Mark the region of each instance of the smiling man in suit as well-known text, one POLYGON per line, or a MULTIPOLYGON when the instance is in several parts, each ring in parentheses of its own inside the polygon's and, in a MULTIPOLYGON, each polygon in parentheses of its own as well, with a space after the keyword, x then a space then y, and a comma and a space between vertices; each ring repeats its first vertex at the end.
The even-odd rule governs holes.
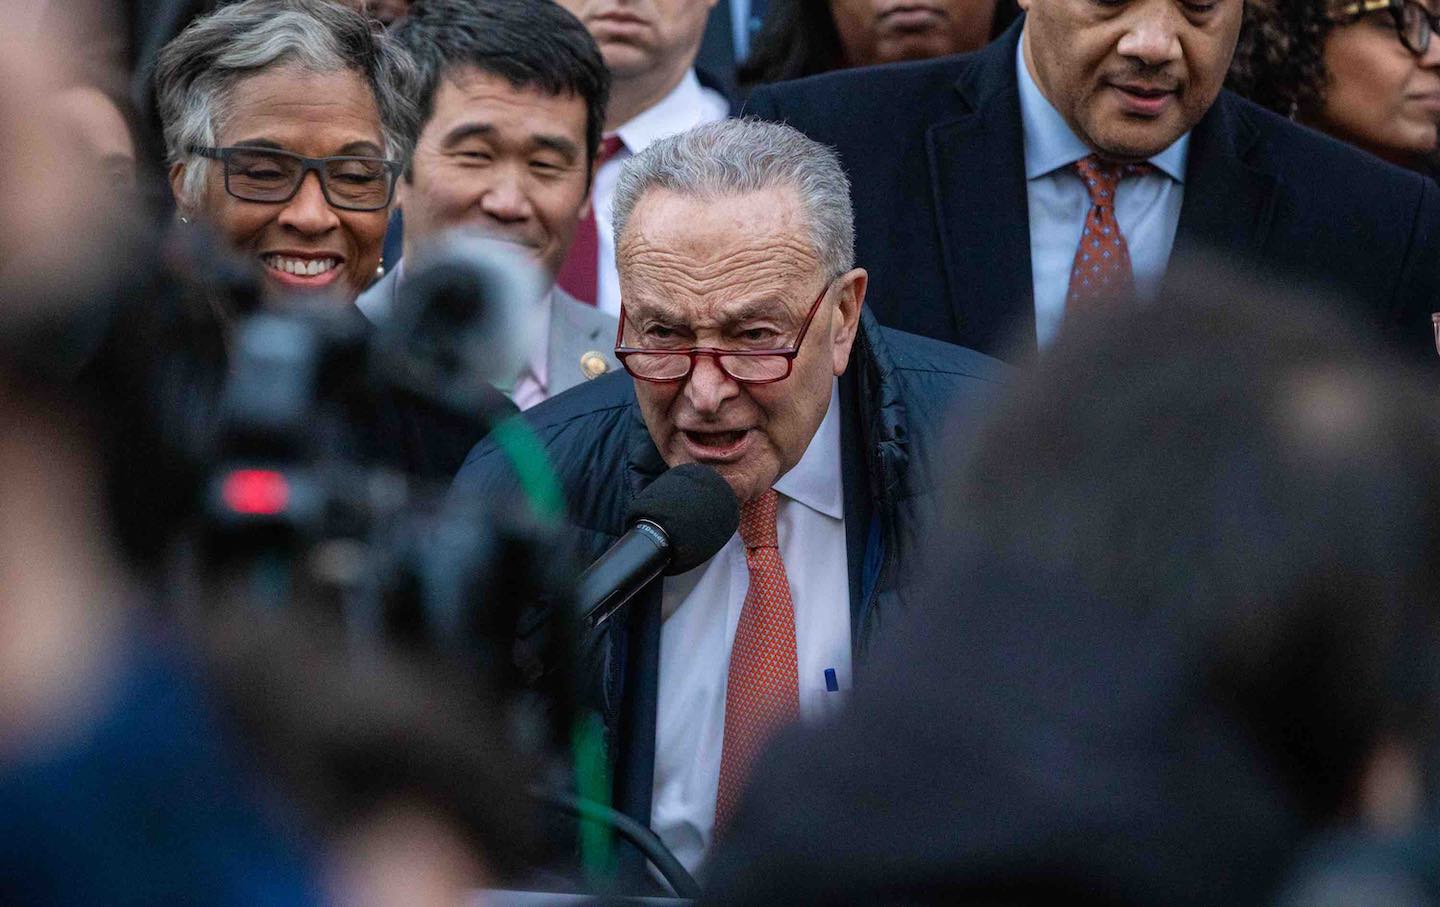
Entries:
POLYGON ((1256 107, 1221 88, 1239 34, 1243 0, 1023 0, 1026 15, 1003 37, 976 54, 830 75, 759 89, 746 112, 789 123, 838 149, 855 185, 859 257, 872 273, 870 300, 881 322, 1023 362, 1050 342, 1068 314, 1134 293, 1153 301, 1171 261, 1204 250, 1333 288, 1348 297, 1365 318, 1412 351, 1429 351, 1429 313, 1440 306, 1440 193, 1430 181, 1384 165, 1256 107))
MULTIPOLYGON (((551 286, 537 303, 545 310, 539 339, 509 393, 521 410, 616 367, 611 351, 617 329, 617 319, 576 300, 552 282, 571 245, 578 221, 586 214, 611 80, 597 46, 580 22, 558 5, 527 0, 419 0, 395 32, 421 67, 423 121, 412 160, 399 187, 406 258, 447 227, 476 227, 485 235, 515 244, 538 262, 551 286)), ((384 317, 404 279, 404 258, 383 278, 356 302, 371 319, 384 317)))

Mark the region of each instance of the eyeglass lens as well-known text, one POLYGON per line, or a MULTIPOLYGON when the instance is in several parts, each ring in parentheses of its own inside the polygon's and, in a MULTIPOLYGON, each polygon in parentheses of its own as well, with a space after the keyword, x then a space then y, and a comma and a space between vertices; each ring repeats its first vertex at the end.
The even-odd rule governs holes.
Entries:
MULTIPOLYGON (((787 374, 788 360, 783 356, 745 356, 717 354, 716 358, 721 369, 733 379, 741 381, 768 381, 781 379, 787 374)), ((674 380, 685 377, 690 369, 690 355, 686 353, 632 353, 627 357, 626 366, 633 374, 654 380, 674 380)))
POLYGON ((1405 3, 1401 8, 1399 20, 1402 41, 1413 54, 1422 55, 1428 51, 1433 29, 1428 15, 1423 7, 1415 3, 1405 3))
MULTIPOLYGON (((260 150, 241 149, 231 152, 226 164, 227 189, 234 195, 245 200, 264 202, 286 201, 296 192, 305 172, 304 161, 288 155, 260 150)), ((386 206, 390 193, 391 172, 381 160, 357 158, 335 158, 325 160, 321 166, 322 186, 329 201, 338 206, 362 209, 376 209, 386 206)))

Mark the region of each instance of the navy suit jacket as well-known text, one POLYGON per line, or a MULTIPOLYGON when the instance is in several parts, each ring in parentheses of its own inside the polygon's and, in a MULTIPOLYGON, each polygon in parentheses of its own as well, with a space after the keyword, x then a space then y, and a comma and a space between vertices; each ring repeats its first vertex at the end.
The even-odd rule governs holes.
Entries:
MULTIPOLYGON (((1030 358, 1036 347, 1023 141, 1015 57, 1024 17, 994 43, 975 54, 829 74, 755 89, 745 112, 789 124, 837 149, 853 183, 859 265, 871 271, 867 303, 882 324, 958 344, 1014 361, 1030 358)), ((1440 307, 1440 191, 1433 182, 1280 118, 1229 92, 1223 92, 1192 133, 1184 199, 1171 263, 1203 252, 1341 293, 1354 312, 1415 353, 1434 359, 1429 315, 1440 307)))

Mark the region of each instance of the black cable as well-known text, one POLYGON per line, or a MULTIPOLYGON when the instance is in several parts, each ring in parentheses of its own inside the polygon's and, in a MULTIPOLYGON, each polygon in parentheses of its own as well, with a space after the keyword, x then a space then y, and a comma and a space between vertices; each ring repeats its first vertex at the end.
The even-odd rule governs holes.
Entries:
POLYGON ((605 805, 564 792, 532 789, 532 794, 538 801, 582 820, 598 822, 611 828, 631 843, 652 863, 671 886, 679 898, 698 899, 701 895, 700 887, 693 877, 663 843, 653 831, 626 815, 605 805))

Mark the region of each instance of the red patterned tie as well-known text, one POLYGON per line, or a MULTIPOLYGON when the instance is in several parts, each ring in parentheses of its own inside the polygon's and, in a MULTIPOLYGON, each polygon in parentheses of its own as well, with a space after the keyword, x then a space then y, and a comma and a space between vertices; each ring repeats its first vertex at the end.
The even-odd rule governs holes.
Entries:
POLYGON ((740 534, 746 549, 749 583, 730 657, 727 682, 724 730, 716 807, 716 828, 724 829, 732 818, 755 758, 776 729, 798 718, 798 677, 794 612, 788 581, 778 548, 776 525, 778 494, 772 489, 742 506, 740 534))
MULTIPOLYGON (((577 222, 570 248, 556 278, 557 284, 577 300, 592 305, 596 304, 598 296, 598 234, 593 200, 587 215, 577 222)), ((603 137, 598 153, 597 170, 625 147, 618 134, 603 137)))
POLYGON ((1149 163, 1119 164, 1091 155, 1076 162, 1075 166, 1089 193, 1092 205, 1087 215, 1070 276, 1067 307, 1088 308, 1099 302, 1128 297, 1133 291, 1133 272, 1128 247, 1115 215, 1115 198, 1118 185, 1123 178, 1147 174, 1155 170, 1149 163))

